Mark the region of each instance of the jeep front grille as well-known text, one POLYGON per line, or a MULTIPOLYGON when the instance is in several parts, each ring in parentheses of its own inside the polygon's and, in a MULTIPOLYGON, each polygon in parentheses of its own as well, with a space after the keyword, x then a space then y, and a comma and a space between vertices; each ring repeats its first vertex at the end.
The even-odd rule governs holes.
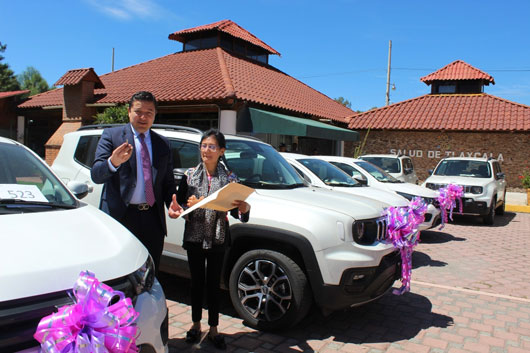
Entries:
POLYGON ((385 217, 381 217, 375 219, 361 220, 354 223, 353 228, 353 240, 357 243, 363 245, 370 245, 377 241, 384 241, 387 237, 387 221, 385 217))
MULTIPOLYGON (((59 307, 73 304, 73 301, 66 291, 59 292, 8 301, 4 302, 0 302, 0 352, 13 352, 39 346, 39 344, 33 337, 38 324, 42 318, 57 311, 59 307)), ((127 276, 113 280, 104 282, 116 290, 122 291, 125 295, 133 300, 134 305, 136 301, 136 296, 133 296, 134 290, 127 276)))

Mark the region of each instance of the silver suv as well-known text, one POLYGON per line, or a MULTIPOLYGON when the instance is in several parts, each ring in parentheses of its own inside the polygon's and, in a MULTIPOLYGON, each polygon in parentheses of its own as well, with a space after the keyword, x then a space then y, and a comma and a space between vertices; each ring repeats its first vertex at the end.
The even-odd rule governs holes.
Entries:
MULTIPOLYGON (((430 189, 437 190, 450 184, 460 185, 464 187, 463 206, 463 214, 474 215, 478 215, 482 217, 485 224, 492 225, 496 214, 503 215, 505 210, 506 190, 506 185, 505 176, 501 169, 499 162, 494 159, 463 157, 443 158, 438 164, 434 171, 429 171, 431 175, 426 180, 423 185, 430 189)), ((459 212, 458 206, 453 212, 459 212)))
MULTIPOLYGON (((252 206, 250 221, 246 224, 230 218, 231 245, 225 257, 222 285, 228 289, 235 309, 248 325, 262 329, 276 329, 294 325, 306 315, 313 301, 326 312, 366 303, 382 296, 400 276, 400 255, 386 240, 386 221, 382 213, 387 204, 360 196, 346 195, 309 186, 272 146, 252 137, 227 135, 225 156, 229 167, 240 179, 242 183, 256 190, 247 200, 252 206)), ((86 182, 94 191, 85 199, 95 205, 99 204, 102 187, 93 184, 90 178, 90 168, 102 129, 85 127, 78 131, 65 135, 64 142, 52 168, 64 179, 86 182)), ((154 130, 168 138, 172 149, 175 177, 179 178, 186 169, 198 163, 201 131, 173 126, 154 126, 154 130)), ((186 253, 181 247, 185 220, 168 218, 168 235, 165 242, 161 270, 183 276, 189 276, 186 253)))

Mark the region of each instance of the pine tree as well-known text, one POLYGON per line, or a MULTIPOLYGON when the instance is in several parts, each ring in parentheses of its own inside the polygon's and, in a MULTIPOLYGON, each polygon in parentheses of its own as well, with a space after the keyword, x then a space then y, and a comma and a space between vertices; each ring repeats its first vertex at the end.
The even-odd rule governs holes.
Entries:
MULTIPOLYGON (((1 62, 4 58, 1 54, 0 56, 0 92, 20 90, 20 86, 13 71, 9 67, 9 65, 1 62)), ((6 51, 7 45, 3 45, 0 41, 0 54, 6 51)))

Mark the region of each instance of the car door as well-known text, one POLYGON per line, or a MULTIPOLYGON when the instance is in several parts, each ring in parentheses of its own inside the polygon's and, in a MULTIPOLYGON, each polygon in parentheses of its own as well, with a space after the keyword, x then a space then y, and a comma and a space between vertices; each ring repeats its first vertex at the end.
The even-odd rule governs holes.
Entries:
MULTIPOLYGON (((185 171, 190 168, 197 166, 200 158, 199 153, 199 147, 197 142, 193 142, 181 140, 174 138, 169 138, 170 146, 172 153, 174 174, 177 185, 177 187, 185 171)), ((164 245, 164 250, 163 254, 172 258, 176 258, 182 260, 186 259, 186 252, 182 247, 185 222, 184 218, 170 219, 166 211, 167 237, 165 238, 164 245)), ((175 263, 173 266, 177 266, 175 263)))
POLYGON ((86 135, 79 138, 74 155, 72 166, 72 171, 76 171, 72 179, 81 182, 86 183, 92 191, 83 199, 83 201, 96 207, 99 207, 103 185, 94 183, 91 178, 90 171, 95 158, 95 152, 101 135, 86 135))
POLYGON ((505 177, 500 177, 498 173, 502 173, 502 171, 499 163, 497 162, 493 162, 494 177, 497 188, 498 201, 502 197, 505 202, 506 185, 506 181, 505 177))
POLYGON ((402 161, 402 171, 404 175, 404 181, 409 183, 416 184, 417 180, 417 178, 413 165, 412 160, 409 158, 404 158, 400 161, 402 161))

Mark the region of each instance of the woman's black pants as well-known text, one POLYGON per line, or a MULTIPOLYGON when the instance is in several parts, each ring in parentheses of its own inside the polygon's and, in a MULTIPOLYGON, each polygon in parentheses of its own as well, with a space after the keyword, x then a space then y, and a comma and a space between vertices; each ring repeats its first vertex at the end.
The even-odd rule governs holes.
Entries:
POLYGON ((205 283, 206 287, 208 314, 208 322, 209 326, 218 326, 219 316, 220 284, 220 279, 224 255, 224 252, 208 252, 198 249, 188 249, 187 253, 191 276, 191 292, 192 322, 199 322, 202 317, 202 308, 205 283))

